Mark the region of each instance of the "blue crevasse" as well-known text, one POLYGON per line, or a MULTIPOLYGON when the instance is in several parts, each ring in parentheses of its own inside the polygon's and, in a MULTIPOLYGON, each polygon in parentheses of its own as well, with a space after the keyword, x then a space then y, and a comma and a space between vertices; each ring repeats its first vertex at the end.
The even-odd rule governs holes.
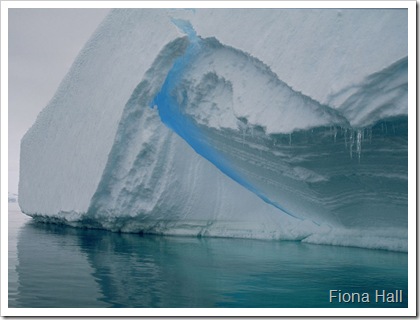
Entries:
POLYGON ((206 49, 201 40, 197 35, 191 24, 186 20, 173 19, 174 24, 184 32, 188 36, 189 44, 184 54, 176 60, 173 66, 169 72, 161 89, 153 99, 151 106, 157 106, 161 120, 168 127, 173 130, 181 137, 199 154, 215 165, 218 169, 238 183, 255 194, 267 203, 281 210, 294 218, 303 219, 270 199, 248 181, 238 174, 234 168, 223 155, 217 152, 212 146, 205 135, 191 118, 186 115, 181 106, 187 98, 186 96, 176 96, 175 92, 177 85, 182 79, 184 71, 190 64, 195 63, 198 56, 206 49))

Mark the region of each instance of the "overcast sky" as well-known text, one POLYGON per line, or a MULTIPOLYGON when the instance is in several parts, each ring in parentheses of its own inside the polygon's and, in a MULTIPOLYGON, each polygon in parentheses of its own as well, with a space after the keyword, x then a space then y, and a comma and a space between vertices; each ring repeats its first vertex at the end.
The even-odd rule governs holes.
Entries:
POLYGON ((8 103, 9 117, 9 192, 17 193, 18 187, 19 160, 20 140, 25 133, 34 122, 39 112, 44 108, 55 92, 58 86, 70 67, 80 50, 109 11, 109 9, 9 9, 9 28, 8 32, 9 38, 9 99, 8 103))

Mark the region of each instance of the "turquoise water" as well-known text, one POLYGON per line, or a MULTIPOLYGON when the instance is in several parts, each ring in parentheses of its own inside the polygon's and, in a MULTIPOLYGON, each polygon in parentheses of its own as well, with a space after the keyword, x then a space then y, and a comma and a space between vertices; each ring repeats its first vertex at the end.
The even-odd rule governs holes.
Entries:
POLYGON ((254 240, 147 236, 133 234, 123 234, 97 230, 77 229, 59 225, 35 223, 21 214, 16 207, 9 207, 9 307, 24 307, 28 308, 45 307, 144 307, 149 308, 172 307, 294 307, 298 308, 315 307, 407 307, 407 254, 376 250, 304 244, 296 242, 260 241, 254 240), (343 293, 348 292, 368 293, 372 299, 370 303, 335 302, 330 303, 329 290, 339 290, 343 293), (375 290, 391 292, 403 290, 403 301, 394 303, 375 302, 375 290))

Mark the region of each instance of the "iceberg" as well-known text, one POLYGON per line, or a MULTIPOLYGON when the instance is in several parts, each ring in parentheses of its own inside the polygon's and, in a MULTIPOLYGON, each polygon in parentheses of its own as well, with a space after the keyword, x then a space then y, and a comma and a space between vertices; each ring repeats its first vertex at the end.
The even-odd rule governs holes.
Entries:
POLYGON ((10 193, 9 191, 8 196, 8 203, 17 203, 18 201, 18 195, 14 193, 10 193))
POLYGON ((77 227, 100 228, 114 231, 179 235, 296 240, 312 243, 407 251, 408 187, 407 10, 391 10, 206 9, 188 10, 155 9, 118 9, 111 12, 82 50, 55 95, 22 140, 19 191, 19 204, 23 212, 41 221, 63 223, 77 227))

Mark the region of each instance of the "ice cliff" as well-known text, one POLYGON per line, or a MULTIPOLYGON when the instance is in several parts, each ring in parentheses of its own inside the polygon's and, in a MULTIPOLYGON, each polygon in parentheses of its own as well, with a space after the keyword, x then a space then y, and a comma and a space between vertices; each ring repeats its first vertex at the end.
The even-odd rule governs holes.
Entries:
POLYGON ((40 220, 63 222, 71 225, 129 232, 300 240, 308 242, 407 251, 407 68, 407 10, 387 10, 209 9, 186 10, 142 9, 113 10, 99 27, 81 52, 53 98, 22 140, 19 191, 19 203, 23 212, 40 220))

